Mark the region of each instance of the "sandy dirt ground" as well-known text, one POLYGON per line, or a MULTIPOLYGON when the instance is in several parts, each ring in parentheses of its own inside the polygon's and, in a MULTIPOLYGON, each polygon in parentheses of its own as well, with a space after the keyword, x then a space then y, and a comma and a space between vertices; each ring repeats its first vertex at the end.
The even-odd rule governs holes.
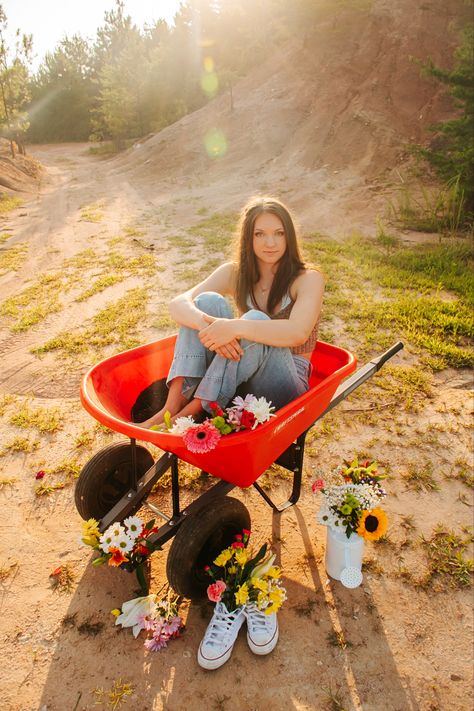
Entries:
MULTIPOLYGON (((324 428, 324 420, 314 428, 305 459, 305 485, 300 503, 281 515, 274 515, 254 489, 232 492, 250 508, 255 545, 269 539, 283 568, 288 599, 279 616, 281 639, 269 657, 255 658, 241 633, 229 663, 215 673, 203 672, 196 662, 196 651, 212 611, 210 605, 182 602, 181 611, 187 631, 165 651, 149 654, 129 631, 116 628, 110 611, 134 595, 134 578, 123 571, 92 568, 90 554, 79 542, 81 520, 74 506, 74 470, 103 446, 122 437, 102 432, 82 409, 78 397, 81 377, 99 355, 85 351, 64 359, 55 350, 41 355, 31 352, 61 332, 80 332, 98 311, 133 288, 144 287, 149 295, 146 316, 135 329, 138 342, 151 341, 174 329, 165 319, 167 298, 185 283, 182 248, 166 239, 198 221, 198 206, 217 212, 228 198, 222 184, 209 203, 192 187, 167 185, 136 189, 108 162, 88 155, 85 145, 41 146, 31 152, 47 167, 37 194, 27 195, 23 205, 2 219, 5 247, 19 249, 19 263, 0 277, 2 300, 22 293, 42 279, 42 291, 29 293, 29 305, 46 289, 48 275, 60 276, 59 305, 29 329, 12 333, 15 320, 4 313, 0 320, 1 477, 1 653, 3 658, 0 708, 10 711, 89 711, 96 707, 113 708, 109 697, 95 693, 112 689, 114 682, 131 683, 132 695, 124 699, 123 707, 141 711, 235 711, 349 709, 405 711, 466 710, 472 707, 472 636, 471 595, 467 588, 453 590, 437 581, 423 590, 415 584, 427 571, 428 561, 420 542, 441 522, 459 533, 473 521, 471 492, 456 476, 456 462, 471 460, 470 419, 471 402, 466 373, 444 370, 433 382, 433 389, 416 410, 395 416, 380 408, 376 421, 369 416, 375 403, 370 397, 342 402, 324 428), (389 473, 387 508, 390 518, 389 538, 384 545, 366 544, 366 567, 362 586, 352 591, 329 579, 324 568, 325 530, 314 521, 317 502, 308 483, 358 451, 378 458, 389 473), (102 260, 114 249, 130 260, 140 254, 153 254, 159 269, 154 276, 126 271, 124 280, 80 302, 76 299, 104 268, 102 260), (440 490, 413 492, 404 480, 409 464, 424 466, 427 460, 434 463, 433 473, 440 490), (30 420, 14 425, 11 418, 25 409, 30 412, 42 408, 49 424, 56 418, 59 426, 48 432, 30 420), (74 574, 70 591, 53 590, 49 573, 62 564, 74 574), (38 484, 62 487, 38 496, 38 484), (37 470, 47 471, 44 480, 35 480, 37 470), (353 415, 367 411, 367 421, 353 415), (402 524, 411 515, 410 527, 402 524)), ((152 557, 152 590, 159 590, 165 582, 166 550, 152 557)), ((153 493, 151 500, 169 511, 169 491, 153 493)), ((286 498, 285 482, 272 487, 274 498, 286 498)), ((197 496, 191 489, 184 489, 184 504, 197 496)), ((121 349, 112 342, 102 355, 121 349)), ((398 362, 408 362, 409 356, 401 353, 398 362)))

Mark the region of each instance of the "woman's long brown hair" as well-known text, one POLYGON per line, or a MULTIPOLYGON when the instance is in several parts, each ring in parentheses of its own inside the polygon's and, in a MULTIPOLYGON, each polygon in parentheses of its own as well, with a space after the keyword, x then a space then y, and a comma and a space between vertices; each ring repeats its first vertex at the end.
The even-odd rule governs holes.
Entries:
POLYGON ((267 309, 269 314, 273 313, 276 307, 282 300, 294 280, 305 266, 301 256, 297 240, 295 227, 291 216, 285 205, 276 199, 269 197, 259 197, 251 200, 242 210, 240 224, 240 236, 237 259, 237 273, 235 299, 238 307, 241 312, 247 311, 249 307, 247 301, 249 294, 253 303, 257 306, 254 294, 254 287, 260 277, 257 260, 253 248, 254 227, 256 218, 263 213, 271 213, 277 216, 283 224, 286 240, 286 250, 279 263, 268 298, 267 309))

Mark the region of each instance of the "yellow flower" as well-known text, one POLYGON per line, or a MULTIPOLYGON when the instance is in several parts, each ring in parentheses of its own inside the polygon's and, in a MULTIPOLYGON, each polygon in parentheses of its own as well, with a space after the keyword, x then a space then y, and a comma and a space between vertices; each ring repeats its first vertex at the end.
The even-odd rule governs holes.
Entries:
POLYGON ((286 598, 285 592, 282 588, 276 587, 270 591, 268 595, 269 599, 278 609, 283 603, 286 598))
POLYGON ((244 566, 247 561, 248 557, 247 552, 245 549, 236 549, 234 555, 236 562, 242 567, 244 566))
POLYGON ((259 609, 263 609, 267 603, 268 601, 267 593, 261 591, 258 595, 257 600, 257 606, 259 609))
POLYGON ((87 545, 94 546, 98 543, 100 536, 100 532, 98 526, 98 521, 92 518, 82 523, 82 541, 87 545))
POLYGON ((269 592, 268 591, 268 582, 260 578, 252 577, 250 580, 250 584, 255 588, 265 593, 269 592))
POLYGON ((230 567, 229 565, 228 572, 230 574, 235 574, 237 571, 237 566, 233 565, 231 565, 230 567))
POLYGON ((265 615, 269 615, 275 612, 277 612, 280 606, 278 606, 274 603, 265 608, 264 613, 265 615))
POLYGON ((241 585, 235 594, 235 600, 237 605, 241 605, 245 604, 248 600, 249 594, 247 583, 243 583, 245 584, 241 585))
POLYGON ((371 511, 364 510, 357 529, 358 534, 365 539, 374 541, 377 540, 386 533, 388 525, 388 519, 386 514, 381 508, 376 508, 371 511))
POLYGON ((111 610, 111 614, 115 617, 117 617, 121 614, 121 610, 117 608, 111 610))
POLYGON ((229 548, 221 552, 214 561, 214 564, 220 567, 222 567, 231 559, 233 550, 229 548))
POLYGON ((272 566, 268 572, 266 574, 267 577, 275 579, 279 578, 281 574, 281 570, 282 569, 277 566, 272 566))

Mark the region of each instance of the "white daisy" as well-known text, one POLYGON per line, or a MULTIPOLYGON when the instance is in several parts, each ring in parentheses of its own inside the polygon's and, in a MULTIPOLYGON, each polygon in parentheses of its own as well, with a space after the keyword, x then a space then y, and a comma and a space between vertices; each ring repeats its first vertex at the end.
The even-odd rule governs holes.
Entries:
POLYGON ((135 542, 125 533, 123 533, 120 535, 115 537, 112 542, 110 547, 118 548, 122 553, 126 553, 131 551, 135 542))
POLYGON ((127 535, 134 541, 141 533, 143 529, 143 521, 139 517, 135 516, 131 516, 124 520, 124 524, 127 529, 127 535))
POLYGON ((182 435, 191 427, 196 425, 196 423, 190 415, 185 417, 181 417, 177 418, 169 431, 170 434, 177 435, 182 435))
POLYGON ((250 405, 257 400, 255 396, 251 394, 247 394, 244 398, 238 396, 233 399, 233 404, 238 408, 243 410, 244 409, 250 411, 250 405))

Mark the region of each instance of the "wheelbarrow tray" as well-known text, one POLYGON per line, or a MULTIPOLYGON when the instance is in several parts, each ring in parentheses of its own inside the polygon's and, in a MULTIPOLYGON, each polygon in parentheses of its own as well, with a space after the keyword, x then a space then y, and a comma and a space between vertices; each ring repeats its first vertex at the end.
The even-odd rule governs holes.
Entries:
POLYGON ((247 487, 253 484, 304 431, 309 428, 328 406, 341 380, 356 369, 356 359, 349 351, 318 340, 312 355, 311 361, 313 368, 308 391, 276 412, 270 420, 253 430, 246 430, 221 437, 215 449, 199 455, 188 450, 181 436, 142 428, 130 422, 131 411, 139 395, 154 382, 167 376, 172 361, 176 336, 171 336, 106 358, 93 367, 85 374, 81 387, 81 400, 84 407, 93 417, 104 425, 131 438, 148 442, 207 472, 212 475, 239 487, 247 487))

